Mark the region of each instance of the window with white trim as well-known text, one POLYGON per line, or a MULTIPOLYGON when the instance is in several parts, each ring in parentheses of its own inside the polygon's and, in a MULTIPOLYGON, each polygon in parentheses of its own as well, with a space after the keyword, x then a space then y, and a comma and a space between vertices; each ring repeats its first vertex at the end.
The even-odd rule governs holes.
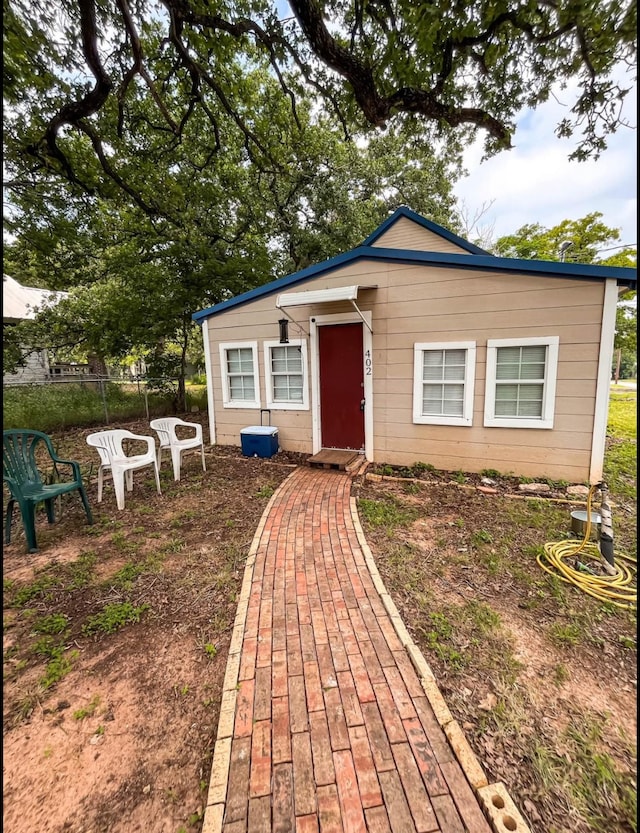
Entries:
POLYGON ((267 407, 275 409, 308 410, 309 406, 307 371, 307 345, 305 340, 291 340, 289 344, 283 345, 276 341, 264 343, 265 378, 267 407))
POLYGON ((476 347, 475 342, 447 342, 443 343, 414 343, 414 370, 413 423, 472 426, 476 347))
POLYGON ((260 408, 258 357, 257 356, 257 342, 231 342, 220 344, 220 355, 223 396, 223 407, 238 408, 260 408))
POLYGON ((546 338, 490 339, 487 344, 485 407, 484 425, 490 427, 553 428, 559 344, 559 337, 546 338))

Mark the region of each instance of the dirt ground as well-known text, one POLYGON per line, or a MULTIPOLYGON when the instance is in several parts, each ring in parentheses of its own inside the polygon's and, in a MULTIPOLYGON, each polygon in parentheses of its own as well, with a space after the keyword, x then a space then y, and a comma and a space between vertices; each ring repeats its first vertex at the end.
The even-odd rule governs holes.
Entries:
MULTIPOLYGON (((561 488, 550 493, 558 502, 540 501, 528 506, 526 524, 510 479, 496 483, 497 494, 484 495, 469 487, 478 477, 468 477, 464 487, 439 472, 427 486, 416 489, 401 481, 366 482, 357 489, 359 500, 384 500, 416 509, 416 518, 405 527, 390 530, 363 521, 363 527, 381 575, 409 629, 429 663, 454 718, 459 721, 491 784, 503 781, 533 833, 631 833, 636 830, 637 649, 635 612, 610 609, 575 588, 550 579, 539 567, 534 556, 544 542, 567 538, 571 509, 561 488)), ((622 505, 615 506, 619 518, 625 512, 622 505)), ((635 521, 625 534, 635 535, 635 521)))
MULTIPOLYGON (((89 527, 77 495, 64 496, 59 519, 50 527, 40 515, 37 527, 39 553, 27 555, 19 519, 14 519, 12 542, 4 547, 4 629, 3 768, 5 829, 13 833, 193 833, 201 831, 228 647, 246 555, 269 496, 305 457, 281 452, 269 460, 243 457, 238 447, 207 447, 205 473, 196 454, 184 457, 182 480, 175 484, 168 461, 161 468, 162 497, 156 494, 152 474, 140 473, 122 511, 118 511, 110 483, 98 505, 95 451, 86 445, 87 429, 52 436, 61 456, 81 460, 95 523, 89 527), (124 627, 115 627, 115 610, 129 610, 130 618, 124 627)), ((375 499, 392 494, 419 507, 421 515, 402 532, 402 546, 412 559, 431 552, 434 562, 428 591, 453 606, 472 598, 489 599, 510 633, 510 649, 524 670, 517 677, 529 710, 515 735, 486 720, 503 692, 492 686, 487 667, 471 665, 453 675, 418 627, 422 595, 407 584, 390 538, 364 525, 381 573, 434 671, 454 715, 460 721, 491 780, 503 780, 536 833, 591 831, 537 781, 528 758, 528 740, 538 732, 558 739, 575 711, 606 715, 605 745, 623 772, 635 774, 636 700, 635 632, 632 618, 606 617, 597 623, 600 643, 582 642, 567 652, 551 648, 542 625, 554 617, 552 599, 527 607, 502 574, 484 582, 458 558, 462 531, 454 520, 463 516, 468 528, 489 529, 496 516, 486 495, 436 482, 412 492, 390 481, 375 483, 362 479, 353 483, 356 497, 375 499), (569 669, 559 686, 557 668, 569 669)), ((123 425, 137 433, 150 433, 145 422, 123 425)), ((608 820, 611 833, 631 829, 608 820)))

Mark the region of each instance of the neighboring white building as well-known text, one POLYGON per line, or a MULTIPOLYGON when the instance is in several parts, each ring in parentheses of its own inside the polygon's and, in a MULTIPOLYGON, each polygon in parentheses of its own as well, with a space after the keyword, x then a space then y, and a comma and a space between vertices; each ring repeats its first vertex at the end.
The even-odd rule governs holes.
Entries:
MULTIPOLYGON (((52 301, 56 302, 65 297, 68 293, 23 286, 10 276, 3 275, 3 327, 14 325, 20 321, 35 318, 34 309, 52 301)), ((3 376, 3 383, 20 382, 40 382, 50 379, 50 369, 47 351, 35 349, 28 355, 26 365, 15 372, 3 376)))

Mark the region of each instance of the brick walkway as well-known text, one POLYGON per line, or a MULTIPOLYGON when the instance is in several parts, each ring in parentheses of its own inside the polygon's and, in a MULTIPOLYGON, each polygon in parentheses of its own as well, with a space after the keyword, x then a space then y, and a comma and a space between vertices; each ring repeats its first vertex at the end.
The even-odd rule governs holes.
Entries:
MULTIPOLYGON (((407 833, 492 833, 474 788, 487 787, 486 779, 440 695, 425 660, 413 644, 381 582, 352 509, 350 476, 339 472, 299 468, 279 487, 264 515, 249 554, 227 668, 203 833, 337 833, 351 831, 407 833)), ((519 821, 508 830, 523 830, 519 821)))

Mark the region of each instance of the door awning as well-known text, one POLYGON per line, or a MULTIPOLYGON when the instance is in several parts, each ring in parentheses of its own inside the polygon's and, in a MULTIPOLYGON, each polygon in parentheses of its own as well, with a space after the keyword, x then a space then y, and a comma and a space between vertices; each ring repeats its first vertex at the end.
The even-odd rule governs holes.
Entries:
POLYGON ((353 285, 347 286, 316 290, 310 290, 292 293, 282 293, 276 297, 276 308, 281 309, 294 306, 311 305, 344 301, 350 301, 354 308, 367 326, 372 330, 356 303, 359 290, 377 289, 377 286, 368 286, 353 285))

